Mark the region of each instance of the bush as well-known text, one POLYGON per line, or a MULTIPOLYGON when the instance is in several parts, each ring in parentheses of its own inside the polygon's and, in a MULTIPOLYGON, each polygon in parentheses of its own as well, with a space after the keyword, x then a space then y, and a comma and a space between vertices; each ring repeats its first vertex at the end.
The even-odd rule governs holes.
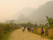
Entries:
MULTIPOLYGON (((19 27, 14 24, 13 25, 6 23, 8 24, 0 24, 0 40, 3 40, 4 36, 8 33, 18 28, 19 27)), ((5 39, 4 38, 4 40, 5 40, 5 39)))

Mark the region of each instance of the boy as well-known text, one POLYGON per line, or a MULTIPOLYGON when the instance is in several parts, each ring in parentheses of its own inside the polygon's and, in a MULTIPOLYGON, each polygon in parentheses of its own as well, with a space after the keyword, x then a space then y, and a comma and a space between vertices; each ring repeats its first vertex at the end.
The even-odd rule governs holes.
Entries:
POLYGON ((43 36, 44 32, 43 27, 41 30, 41 38, 43 36))

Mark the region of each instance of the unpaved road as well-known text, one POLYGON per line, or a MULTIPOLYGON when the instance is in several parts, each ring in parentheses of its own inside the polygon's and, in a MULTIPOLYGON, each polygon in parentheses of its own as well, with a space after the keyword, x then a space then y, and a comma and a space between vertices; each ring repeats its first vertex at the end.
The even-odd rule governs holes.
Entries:
POLYGON ((22 33, 22 29, 18 29, 20 30, 16 30, 10 34, 10 36, 8 40, 48 40, 50 39, 42 38, 40 36, 27 31, 27 28, 24 33, 23 31, 22 33))

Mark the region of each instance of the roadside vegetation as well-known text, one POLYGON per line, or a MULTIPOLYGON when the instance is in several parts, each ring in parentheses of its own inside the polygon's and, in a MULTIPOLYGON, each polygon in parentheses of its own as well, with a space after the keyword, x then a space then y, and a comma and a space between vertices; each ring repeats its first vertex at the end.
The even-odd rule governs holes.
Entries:
MULTIPOLYGON (((27 28, 32 28, 33 26, 33 33, 38 34, 36 35, 41 35, 41 28, 44 28, 44 36, 45 38, 49 38, 49 39, 53 40, 53 18, 48 18, 50 17, 46 16, 48 24, 47 22, 44 26, 44 24, 39 24, 39 25, 35 23, 35 24, 30 23, 32 22, 25 23, 21 23, 20 25, 27 28)), ((31 30, 27 30, 30 32, 31 32, 31 30)))
POLYGON ((19 25, 13 23, 7 24, 9 23, 0 23, 0 40, 7 40, 11 32, 15 30, 21 28, 17 26, 19 25))
MULTIPOLYGON (((30 23, 32 22, 25 23, 21 23, 17 24, 13 23, 0 23, 0 40, 7 40, 11 32, 22 27, 31 28, 33 27, 33 32, 31 33, 34 33, 38 35, 41 35, 41 28, 44 28, 44 36, 45 38, 49 38, 49 39, 53 40, 53 18, 50 18, 46 16, 48 23, 44 24, 46 25, 41 24, 37 25, 36 23, 34 24, 30 23)), ((31 32, 31 30, 27 30, 30 32, 31 32)))

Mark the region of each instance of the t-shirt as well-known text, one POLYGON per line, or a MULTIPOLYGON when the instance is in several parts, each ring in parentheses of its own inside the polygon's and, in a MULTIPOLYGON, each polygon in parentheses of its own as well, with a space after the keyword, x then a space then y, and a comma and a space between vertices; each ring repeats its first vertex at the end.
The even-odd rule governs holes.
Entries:
POLYGON ((44 33, 44 30, 42 30, 42 33, 44 33))
POLYGON ((24 30, 24 27, 23 28, 24 30))
POLYGON ((33 28, 30 29, 33 30, 33 28))

